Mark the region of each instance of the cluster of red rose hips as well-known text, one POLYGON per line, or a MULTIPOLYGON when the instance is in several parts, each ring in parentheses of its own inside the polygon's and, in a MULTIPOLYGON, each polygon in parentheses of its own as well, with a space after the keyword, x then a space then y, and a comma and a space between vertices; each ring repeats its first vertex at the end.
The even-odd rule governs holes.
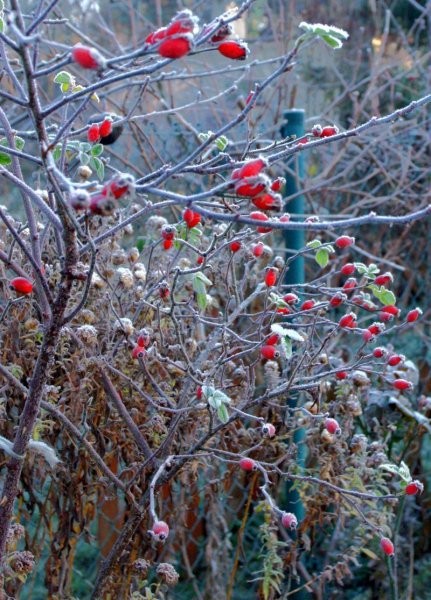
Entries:
POLYGON ((113 121, 112 117, 108 116, 99 123, 92 123, 87 131, 87 138, 90 143, 96 143, 100 142, 102 138, 109 136, 112 132, 113 126, 113 121))
MULTIPOLYGON (((144 41, 145 47, 155 51, 163 58, 178 59, 190 53, 194 48, 196 36, 199 30, 198 19, 189 9, 184 9, 176 14, 167 26, 158 29, 149 33, 144 41)), ((209 43, 215 46, 220 54, 233 60, 244 60, 250 52, 247 44, 233 35, 233 30, 230 24, 223 24, 219 26, 217 20, 202 29, 202 36, 215 32, 209 38, 209 43)), ((76 43, 71 52, 71 57, 74 62, 83 68, 101 71, 105 69, 107 65, 106 60, 96 48, 76 43)))
POLYGON ((69 199, 69 203, 72 208, 77 211, 87 210, 94 215, 107 216, 111 215, 117 206, 119 200, 134 193, 135 183, 135 178, 131 175, 122 173, 118 173, 107 182, 103 186, 101 190, 90 194, 86 189, 75 189, 70 192, 69 199))

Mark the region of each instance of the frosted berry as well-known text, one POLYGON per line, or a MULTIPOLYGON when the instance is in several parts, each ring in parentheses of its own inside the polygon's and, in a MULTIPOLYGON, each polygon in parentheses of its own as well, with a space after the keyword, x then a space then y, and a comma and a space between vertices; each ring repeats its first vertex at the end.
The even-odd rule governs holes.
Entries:
POLYGON ((241 248, 241 242, 239 241, 232 241, 229 246, 231 251, 234 253, 238 252, 241 248))
POLYGON ((91 143, 97 143, 100 139, 101 136, 100 129, 99 125, 97 123, 93 123, 89 128, 87 131, 87 140, 91 143))
POLYGON ((283 297, 284 302, 285 302, 290 305, 295 304, 297 304, 299 301, 299 297, 294 293, 289 293, 284 296, 283 297))
POLYGON ((253 256, 257 258, 261 256, 264 250, 264 245, 262 242, 258 242, 251 247, 251 249, 253 256))
POLYGON ((283 526, 287 529, 292 530, 296 530, 298 523, 297 518, 293 513, 285 512, 282 515, 281 521, 283 526))
POLYGON ((348 375, 347 371, 339 371, 335 373, 335 375, 336 379, 341 380, 347 379, 348 375))
POLYGON ((403 362, 405 360, 405 356, 401 354, 391 354, 387 360, 387 364, 390 366, 396 366, 403 362))
POLYGON ((325 418, 324 426, 327 431, 331 434, 340 435, 341 433, 341 429, 336 419, 331 418, 327 418, 326 420, 325 418))
POLYGON ((158 54, 163 57, 173 59, 178 59, 184 56, 190 52, 193 48, 192 43, 192 36, 189 34, 183 34, 185 35, 176 36, 171 38, 167 38, 161 41, 161 42, 157 49, 158 54))
POLYGON ((146 329, 141 329, 138 335, 137 342, 137 346, 148 347, 151 341, 151 339, 150 332, 146 329))
POLYGON ((236 60, 245 60, 249 52, 249 49, 246 43, 242 41, 230 40, 221 42, 216 49, 224 56, 231 59, 236 60))
POLYGON ((343 290, 346 291, 350 291, 357 287, 358 283, 357 279, 353 277, 351 277, 347 279, 343 286, 343 290))
POLYGON ((380 347, 376 347, 373 351, 373 356, 376 358, 385 358, 388 352, 386 349, 387 348, 380 347))
POLYGON ((393 281, 393 276, 390 272, 386 272, 384 273, 379 275, 374 279, 374 283, 377 285, 382 286, 386 286, 392 283, 393 281))
POLYGON ((338 248, 343 249, 352 245, 355 243, 355 239, 356 238, 345 235, 339 237, 335 240, 335 244, 338 248))
POLYGON ((276 333, 272 334, 266 339, 266 345, 272 345, 274 346, 278 344, 280 339, 278 334, 274 334, 276 333))
POLYGON ((345 263, 341 269, 341 273, 344 275, 349 276, 353 274, 355 272, 356 268, 354 264, 352 263, 345 263))
POLYGON ((280 192, 286 182, 285 178, 281 177, 277 177, 271 184, 271 190, 275 192, 280 192))
POLYGON ((400 391, 409 390, 413 388, 413 384, 406 380, 401 378, 399 379, 394 380, 392 384, 394 388, 400 391))
MULTIPOLYGON (((254 220, 257 221, 268 221, 269 217, 265 214, 259 211, 254 211, 250 213, 249 217, 254 220)), ((257 232, 262 233, 267 233, 271 231, 273 229, 270 227, 258 226, 257 228, 257 232)))
POLYGON ((76 44, 71 51, 71 56, 73 61, 83 68, 97 70, 103 70, 106 66, 106 62, 104 58, 96 48, 92 47, 85 46, 81 44, 76 44))
POLYGON ((25 295, 31 294, 33 291, 33 284, 27 278, 23 277, 16 277, 9 282, 10 287, 14 290, 20 294, 25 295))
POLYGON ((132 353, 132 358, 136 360, 139 358, 144 358, 146 352, 145 348, 141 345, 137 345, 133 348, 132 353))
POLYGON ((257 465, 255 461, 254 460, 250 458, 244 457, 239 461, 239 465, 243 470, 248 471, 254 471, 257 469, 257 465))
POLYGON ((330 137, 334 135, 338 134, 339 131, 338 128, 334 125, 330 126, 324 126, 321 130, 320 135, 319 137, 323 138, 330 137))
POLYGON ((113 128, 113 119, 110 117, 106 117, 101 123, 99 127, 99 134, 102 138, 103 137, 109 136, 112 132, 113 128))
POLYGON ((255 177, 245 178, 239 179, 235 185, 235 193, 239 196, 252 198, 261 194, 268 188, 269 180, 265 175, 259 175, 255 177))
POLYGON ((150 33, 145 39, 144 42, 147 44, 154 44, 160 41, 166 37, 167 33, 167 29, 166 27, 162 27, 155 31, 150 33))
POLYGON ((173 247, 174 243, 174 240, 172 239, 164 239, 162 245, 163 245, 163 249, 167 251, 168 250, 169 250, 173 247))
POLYGON ((418 307, 417 307, 408 312, 408 313, 406 317, 406 321, 409 323, 416 322, 423 313, 423 311, 418 307))
POLYGON ((278 272, 278 269, 274 267, 267 267, 264 280, 267 287, 271 287, 276 285, 278 272))
POLYGON ((269 360, 274 360, 278 358, 279 358, 280 354, 279 352, 274 345, 265 345, 261 347, 261 354, 262 358, 269 360))
POLYGON ((400 316, 401 310, 394 305, 387 305, 381 308, 381 312, 389 314, 396 317, 400 316))
POLYGON ((164 240, 173 240, 175 236, 176 232, 176 228, 174 226, 167 224, 166 224, 162 226, 161 231, 161 235, 164 240))
POLYGON ((259 175, 263 169, 267 167, 268 163, 266 159, 262 157, 257 158, 252 160, 247 161, 243 166, 238 169, 238 178, 241 179, 249 177, 253 177, 259 175))
POLYGON ((163 521, 156 521, 153 526, 150 532, 152 534, 153 538, 160 542, 164 542, 167 538, 169 534, 169 527, 167 523, 163 521))
POLYGON ((281 208, 281 204, 282 200, 281 195, 272 193, 264 193, 255 196, 251 198, 252 204, 261 210, 278 210, 281 208))
POLYGON ((390 556, 394 556, 395 552, 394 550, 394 546, 392 542, 389 538, 383 536, 380 540, 380 546, 385 555, 390 556))
POLYGON ((351 312, 342 316, 339 321, 339 326, 343 328, 355 328, 356 326, 356 321, 357 317, 356 317, 355 313, 351 312))
POLYGON ((337 292, 329 301, 330 306, 333 307, 337 307, 339 306, 347 300, 347 295, 341 292, 337 292))
POLYGON ((188 228, 192 228, 196 226, 200 223, 201 219, 201 217, 199 213, 195 212, 191 209, 190 208, 186 208, 183 212, 183 220, 185 221, 188 228))
POLYGON ((316 304, 315 300, 312 299, 308 299, 303 302, 300 308, 301 311, 309 310, 313 308, 316 304))
POLYGON ((416 480, 414 480, 407 484, 405 491, 406 495, 413 495, 422 494, 424 487, 424 486, 420 481, 416 480))

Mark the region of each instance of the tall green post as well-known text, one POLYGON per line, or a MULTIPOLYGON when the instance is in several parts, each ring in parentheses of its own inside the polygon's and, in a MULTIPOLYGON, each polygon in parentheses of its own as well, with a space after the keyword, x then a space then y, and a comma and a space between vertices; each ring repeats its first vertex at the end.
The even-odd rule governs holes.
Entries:
MULTIPOLYGON (((289 168, 285 175, 286 181, 285 193, 286 201, 285 210, 290 213, 292 221, 303 219, 304 212, 304 196, 298 193, 301 189, 305 171, 304 154, 300 152, 291 157, 285 165, 289 168), (293 196, 292 200, 288 199, 293 196)), ((302 137, 305 132, 305 112, 301 109, 291 109, 284 112, 285 123, 281 126, 281 136, 286 137, 291 136, 302 137)), ((285 493, 286 510, 295 514, 300 522, 304 517, 305 511, 298 490, 294 489, 292 483, 288 482, 285 493)), ((305 234, 304 230, 284 231, 284 236, 286 251, 286 258, 294 255, 305 246, 305 234)), ((304 258, 300 255, 292 261, 285 277, 284 283, 288 285, 301 284, 305 282, 304 265, 304 258)), ((299 470, 304 469, 306 456, 305 430, 301 428, 295 431, 293 440, 297 447, 297 465, 299 470)), ((303 589, 291 596, 296 600, 304 600, 311 596, 303 589)), ((288 398, 288 406, 292 408, 298 404, 299 394, 292 395, 288 398)))

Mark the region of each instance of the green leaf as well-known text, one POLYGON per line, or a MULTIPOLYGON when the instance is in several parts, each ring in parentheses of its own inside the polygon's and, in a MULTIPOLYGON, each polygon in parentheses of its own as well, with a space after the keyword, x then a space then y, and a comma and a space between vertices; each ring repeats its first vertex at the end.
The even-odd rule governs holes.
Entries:
POLYGON ((232 403, 230 397, 220 390, 215 390, 213 396, 216 400, 216 401, 219 405, 224 404, 228 404, 232 403))
POLYGON ((402 479, 407 483, 408 483, 413 480, 408 466, 402 461, 401 461, 399 469, 399 474, 402 479))
POLYGON ((6 154, 0 152, 0 165, 9 166, 12 162, 12 160, 10 156, 6 154))
POLYGON ((272 331, 277 334, 281 337, 287 337, 294 341, 300 342, 301 343, 305 341, 305 339, 300 333, 293 329, 283 327, 282 325, 275 323, 270 326, 272 331))
POLYGON ((202 294, 201 293, 197 293, 196 295, 196 299, 198 307, 201 311, 205 311, 207 307, 208 303, 208 298, 206 293, 202 294))
POLYGON ((200 280, 206 286, 213 286, 212 281, 201 272, 197 272, 195 275, 194 279, 196 280, 200 280))
POLYGON ((324 248, 320 248, 317 252, 315 256, 315 259, 318 265, 322 268, 326 267, 329 261, 329 255, 328 251, 324 248))
POLYGON ((138 238, 136 242, 136 246, 140 253, 141 253, 144 248, 146 244, 146 240, 143 238, 138 238))
POLYGON ((60 159, 62 151, 62 146, 63 145, 60 144, 56 145, 53 151, 53 157, 54 161, 58 161, 60 159))
POLYGON ((70 87, 71 86, 67 83, 62 83, 60 86, 61 92, 65 94, 66 93, 69 91, 70 87))
POLYGON ((223 135, 221 136, 215 140, 215 144, 218 149, 218 150, 223 151, 225 150, 229 143, 229 141, 227 137, 223 135))
POLYGON ((394 474, 399 475, 399 469, 397 465, 389 463, 383 463, 378 466, 378 468, 383 469, 389 472, 394 474))
POLYGON ((270 300, 277 308, 286 307, 288 306, 288 303, 286 302, 279 296, 275 293, 274 292, 270 292, 269 297, 270 300))
MULTIPOLYGON (((322 24, 319 23, 315 24, 311 24, 307 22, 301 22, 299 26, 307 35, 312 36, 316 36, 321 38, 328 43, 329 43, 325 38, 329 38, 339 41, 341 45, 336 47, 340 47, 342 46, 341 40, 348 40, 349 35, 346 31, 339 28, 335 26, 322 24)), ((333 48, 332 44, 333 42, 331 41, 330 44, 333 48)))
POLYGON ((340 49, 343 45, 341 41, 338 39, 334 37, 329 35, 322 34, 318 36, 328 45, 332 48, 335 49, 340 49))
POLYGON ((67 84, 73 86, 75 85, 75 78, 73 75, 66 71, 60 71, 60 72, 56 74, 54 78, 54 82, 60 84, 67 84))
POLYGON ((104 164, 100 159, 96 157, 92 157, 89 162, 89 167, 96 171, 98 177, 101 182, 104 178, 104 164))
POLYGON ((78 158, 81 164, 85 166, 89 165, 90 161, 90 157, 88 154, 80 152, 78 155, 78 158))
POLYGON ((14 138, 14 140, 15 148, 20 151, 24 148, 25 144, 25 140, 22 138, 16 135, 14 138))
POLYGON ((100 156, 103 152, 104 150, 104 146, 101 144, 94 144, 96 145, 92 146, 90 152, 92 156, 96 157, 100 156))
POLYGON ((322 244, 322 243, 320 240, 316 239, 313 240, 312 240, 306 244, 306 247, 313 249, 315 249, 319 248, 322 244))
POLYGON ((0 16, 0 32, 3 33, 4 33, 5 29, 4 24, 4 20, 2 16, 0 16))
POLYGON ((90 152, 93 146, 90 143, 86 142, 79 142, 79 151, 87 153, 90 152))
POLYGON ((229 418, 229 414, 225 404, 221 404, 218 408, 217 411, 217 415, 220 421, 224 424, 228 422, 229 418))
POLYGON ((374 296, 385 306, 390 305, 394 305, 396 302, 396 296, 392 291, 388 290, 383 286, 378 286, 374 284, 369 284, 369 289, 371 289, 374 296))
POLYGON ((290 338, 286 337, 282 337, 281 340, 281 348, 284 355, 286 359, 290 359, 291 358, 293 353, 292 346, 292 341, 290 338))

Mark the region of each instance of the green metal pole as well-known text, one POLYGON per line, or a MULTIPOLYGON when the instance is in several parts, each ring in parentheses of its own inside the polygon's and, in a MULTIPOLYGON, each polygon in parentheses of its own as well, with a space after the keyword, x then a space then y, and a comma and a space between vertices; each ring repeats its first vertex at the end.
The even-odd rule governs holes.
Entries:
MULTIPOLYGON (((290 169, 285 173, 286 183, 285 191, 286 201, 285 210, 291 214, 291 220, 302 220, 304 213, 304 196, 297 193, 300 191, 305 172, 305 163, 303 153, 296 153, 285 165, 290 169), (290 196, 294 196, 293 200, 289 200, 290 196)), ((301 109, 292 109, 284 112, 285 122, 281 128, 281 136, 286 137, 295 135, 298 139, 305 134, 305 112, 301 109)), ((292 484, 288 482, 285 492, 285 500, 288 511, 294 513, 300 522, 304 517, 305 511, 298 490, 294 489, 292 484)), ((284 235, 286 250, 286 257, 292 256, 305 246, 305 233, 302 229, 294 231, 286 231, 284 235)), ((304 258, 300 256, 293 260, 283 282, 288 285, 301 284, 305 282, 304 265, 304 258)), ((293 440, 297 447, 297 465, 299 470, 304 469, 306 456, 305 430, 302 428, 295 431, 293 440)), ((291 597, 297 600, 304 600, 311 597, 305 590, 300 590, 291 597)), ((292 408, 298 404, 299 397, 297 393, 288 399, 288 406, 292 408)))

